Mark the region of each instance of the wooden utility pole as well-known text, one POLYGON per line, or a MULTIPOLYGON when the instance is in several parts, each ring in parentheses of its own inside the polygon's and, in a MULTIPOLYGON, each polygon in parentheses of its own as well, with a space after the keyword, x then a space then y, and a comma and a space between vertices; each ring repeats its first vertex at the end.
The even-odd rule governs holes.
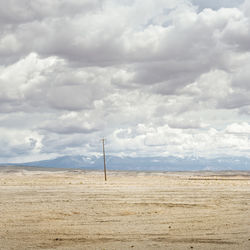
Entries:
POLYGON ((103 137, 102 141, 103 147, 103 153, 104 167, 104 173, 105 181, 107 181, 106 166, 105 151, 105 149, 104 144, 105 140, 103 137))

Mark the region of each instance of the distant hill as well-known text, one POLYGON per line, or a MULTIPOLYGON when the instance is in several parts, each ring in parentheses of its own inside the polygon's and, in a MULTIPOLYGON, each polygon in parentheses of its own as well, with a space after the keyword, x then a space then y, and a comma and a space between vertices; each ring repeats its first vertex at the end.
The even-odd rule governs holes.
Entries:
MULTIPOLYGON (((209 171, 234 170, 246 170, 250 171, 250 158, 242 157, 229 157, 209 159, 205 158, 198 158, 190 157, 182 158, 170 156, 171 157, 125 157, 107 156, 106 160, 107 162, 107 168, 110 170, 123 170, 146 171, 200 171, 204 170, 209 171)), ((45 167, 65 168, 89 169, 94 170, 103 169, 103 158, 94 156, 90 157, 78 155, 76 156, 65 156, 50 160, 47 160, 32 162, 18 164, 16 165, 45 167)))

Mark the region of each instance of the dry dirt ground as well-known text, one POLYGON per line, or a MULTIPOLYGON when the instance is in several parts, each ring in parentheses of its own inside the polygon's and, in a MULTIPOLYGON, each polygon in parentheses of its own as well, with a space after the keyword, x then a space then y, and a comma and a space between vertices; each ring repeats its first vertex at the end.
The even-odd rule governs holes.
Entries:
POLYGON ((0 249, 66 249, 166 249, 250 249, 250 172, 204 173, 148 173, 126 172, 108 172, 108 182, 104 182, 102 172, 80 171, 45 171, 30 169, 0 167, 0 249))

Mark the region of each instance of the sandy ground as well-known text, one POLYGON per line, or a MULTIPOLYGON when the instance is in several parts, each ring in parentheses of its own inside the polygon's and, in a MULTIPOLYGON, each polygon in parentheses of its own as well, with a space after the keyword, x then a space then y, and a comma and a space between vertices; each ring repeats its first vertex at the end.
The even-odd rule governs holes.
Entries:
POLYGON ((250 173, 161 173, 109 172, 107 184, 103 179, 103 173, 99 172, 73 171, 32 171, 25 169, 6 168, 0 167, 0 249, 120 249, 244 249, 250 249, 250 173))

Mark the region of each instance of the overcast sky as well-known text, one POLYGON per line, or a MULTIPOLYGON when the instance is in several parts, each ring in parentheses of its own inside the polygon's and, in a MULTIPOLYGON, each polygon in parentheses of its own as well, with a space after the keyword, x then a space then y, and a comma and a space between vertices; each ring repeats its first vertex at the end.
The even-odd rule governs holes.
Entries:
POLYGON ((106 137, 107 154, 138 156, 201 156, 206 157, 229 156, 250 156, 250 1, 237 0, 49 0, 0 0, 0 161, 5 162, 41 160, 62 155, 77 154, 91 155, 101 153, 101 138, 106 137))

